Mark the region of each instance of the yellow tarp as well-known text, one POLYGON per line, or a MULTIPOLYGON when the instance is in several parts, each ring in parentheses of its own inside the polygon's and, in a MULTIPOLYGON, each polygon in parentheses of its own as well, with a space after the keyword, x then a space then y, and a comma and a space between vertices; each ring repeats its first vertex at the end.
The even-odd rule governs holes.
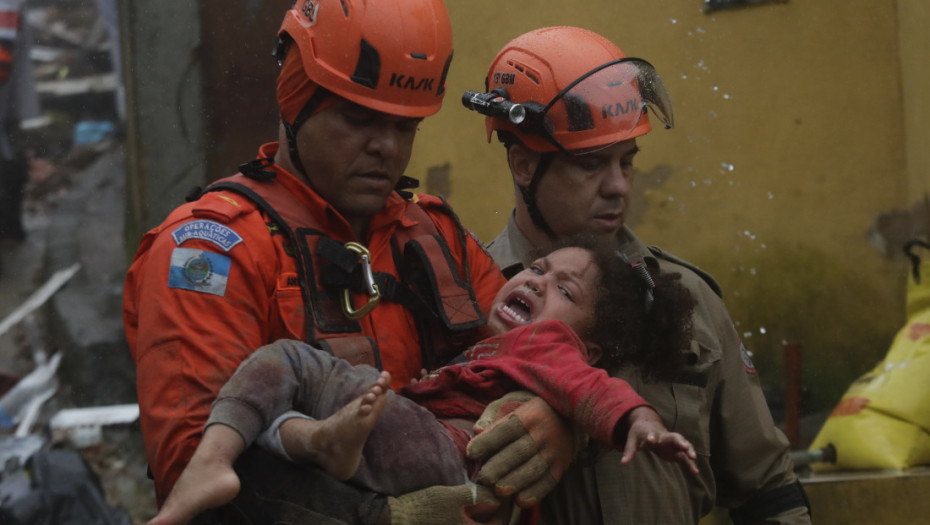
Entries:
POLYGON ((909 271, 907 294, 907 323, 896 335, 884 360, 850 386, 809 448, 814 451, 832 443, 836 449, 837 459, 835 466, 815 465, 818 468, 872 469, 906 468, 930 463, 930 262, 920 264, 920 284, 909 271))

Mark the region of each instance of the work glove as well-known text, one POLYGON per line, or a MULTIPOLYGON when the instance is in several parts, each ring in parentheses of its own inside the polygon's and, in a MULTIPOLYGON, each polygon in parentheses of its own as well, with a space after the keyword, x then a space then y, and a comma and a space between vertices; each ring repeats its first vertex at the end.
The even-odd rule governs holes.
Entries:
POLYGON ((388 497, 391 525, 435 525, 439 524, 458 525, 486 524, 503 525, 509 517, 509 512, 488 488, 470 483, 453 486, 434 486, 396 497, 388 497))
POLYGON ((515 501, 520 508, 531 508, 552 490, 570 464, 578 447, 578 440, 569 423, 559 416, 545 401, 527 392, 512 392, 489 405, 475 426, 476 436, 467 444, 466 453, 470 459, 486 462, 477 474, 477 483, 493 487, 498 497, 507 497, 517 493, 515 501))

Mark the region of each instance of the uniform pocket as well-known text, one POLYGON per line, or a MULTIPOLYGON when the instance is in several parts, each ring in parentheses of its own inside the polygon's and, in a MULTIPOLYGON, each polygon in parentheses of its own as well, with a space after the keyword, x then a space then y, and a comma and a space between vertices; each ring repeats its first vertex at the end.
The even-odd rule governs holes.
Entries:
POLYGON ((287 338, 299 340, 303 340, 306 334, 306 318, 304 310, 304 303, 301 290, 297 282, 297 274, 283 274, 279 276, 277 288, 274 293, 273 301, 276 311, 277 322, 278 328, 272 335, 274 339, 287 338))
POLYGON ((710 419, 713 401, 711 393, 715 387, 714 374, 720 359, 720 352, 713 347, 696 341, 692 342, 691 354, 695 363, 671 385, 675 404, 676 416, 673 430, 682 434, 692 442, 698 454, 710 456, 710 419))
POLYGON ((678 383, 673 383, 672 387, 676 409, 676 418, 673 431, 680 433, 690 440, 698 454, 708 456, 710 452, 709 445, 709 408, 707 404, 707 395, 706 388, 688 384, 678 383))

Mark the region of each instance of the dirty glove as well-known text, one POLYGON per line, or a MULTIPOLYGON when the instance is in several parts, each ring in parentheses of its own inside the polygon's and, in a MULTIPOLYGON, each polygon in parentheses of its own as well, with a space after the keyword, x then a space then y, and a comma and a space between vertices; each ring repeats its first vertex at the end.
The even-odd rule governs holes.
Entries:
POLYGON ((434 525, 438 524, 467 525, 482 523, 501 525, 507 523, 505 519, 509 513, 503 516, 499 515, 502 508, 501 501, 496 498, 490 489, 471 483, 453 486, 434 486, 396 497, 388 497, 391 525, 434 525))
POLYGON ((572 461, 576 448, 576 438, 569 423, 559 416, 544 400, 526 392, 513 392, 490 404, 474 427, 478 435, 469 442, 466 451, 468 458, 486 462, 477 475, 477 482, 493 487, 499 497, 509 496, 517 492, 516 503, 522 508, 531 508, 552 490, 572 461))

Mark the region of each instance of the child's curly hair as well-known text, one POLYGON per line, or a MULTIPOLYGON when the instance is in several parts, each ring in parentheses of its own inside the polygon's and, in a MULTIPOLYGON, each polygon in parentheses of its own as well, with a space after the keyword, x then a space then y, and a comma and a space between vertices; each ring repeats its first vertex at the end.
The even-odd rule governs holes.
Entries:
POLYGON ((692 295, 680 282, 681 274, 661 274, 657 270, 644 265, 655 286, 651 288, 647 279, 622 257, 613 243, 587 235, 572 236, 558 244, 549 251, 569 247, 578 247, 590 252, 599 271, 595 304, 595 318, 590 333, 581 335, 598 344, 604 352, 596 366, 612 371, 624 365, 636 366, 649 378, 670 378, 679 374, 684 352, 688 347, 692 332, 692 313, 696 303, 692 295), (650 290, 652 297, 650 301, 646 298, 650 290))

